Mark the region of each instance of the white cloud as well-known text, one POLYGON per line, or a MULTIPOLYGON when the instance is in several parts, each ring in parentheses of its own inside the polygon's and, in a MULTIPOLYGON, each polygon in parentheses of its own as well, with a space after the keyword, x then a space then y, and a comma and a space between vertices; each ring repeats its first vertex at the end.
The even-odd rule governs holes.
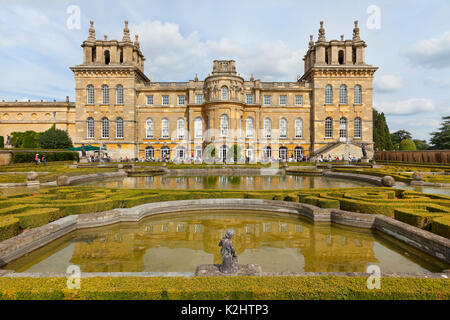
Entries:
POLYGON ((304 53, 300 50, 294 50, 282 41, 269 41, 265 42, 248 40, 244 42, 236 41, 230 34, 230 38, 222 38, 218 40, 201 40, 198 32, 194 31, 186 36, 182 35, 177 24, 168 22, 152 21, 146 21, 138 25, 130 25, 131 32, 139 34, 142 52, 146 58, 146 73, 158 80, 173 80, 178 81, 192 79, 197 72, 200 78, 205 76, 212 71, 212 60, 217 59, 232 59, 236 61, 237 67, 237 72, 246 77, 253 73, 255 77, 267 81, 281 80, 294 81, 297 74, 303 70, 303 63, 301 59, 304 53))
POLYGON ((435 88, 446 89, 450 88, 450 80, 446 80, 438 78, 433 77, 429 77, 424 80, 424 83, 427 85, 435 88))
POLYGON ((398 76, 392 75, 384 75, 379 77, 375 77, 374 82, 374 87, 376 91, 376 92, 383 93, 388 93, 397 91, 403 88, 404 84, 403 78, 398 76))
POLYGON ((407 100, 388 102, 382 102, 374 103, 374 108, 381 112, 392 115, 412 115, 416 114, 421 113, 431 112, 435 110, 435 104, 432 100, 423 98, 413 98, 407 100))
POLYGON ((447 31, 439 37, 426 40, 422 40, 406 49, 400 52, 414 65, 433 68, 442 68, 450 66, 450 31, 447 31))

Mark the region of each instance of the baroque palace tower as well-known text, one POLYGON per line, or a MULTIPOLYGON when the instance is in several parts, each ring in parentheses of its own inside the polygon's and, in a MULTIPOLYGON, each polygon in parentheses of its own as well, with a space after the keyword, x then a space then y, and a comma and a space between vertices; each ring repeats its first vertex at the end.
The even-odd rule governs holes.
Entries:
POLYGON ((144 58, 137 36, 132 40, 126 21, 121 41, 96 38, 92 20, 88 38, 83 43, 83 63, 71 68, 75 77, 75 102, 0 102, 0 134, 5 136, 20 127, 42 131, 54 124, 59 128, 67 130, 76 146, 87 145, 99 146, 115 160, 122 158, 184 159, 190 157, 198 160, 213 151, 216 158, 228 161, 232 159, 236 147, 249 161, 328 156, 336 157, 349 156, 362 157, 361 146, 365 143, 369 158, 373 155, 372 90, 372 79, 377 68, 365 63, 364 52, 366 45, 360 38, 360 31, 356 20, 351 41, 345 39, 326 41, 324 25, 321 21, 317 41, 310 36, 309 48, 304 58, 304 75, 294 82, 264 82, 252 76, 247 81, 237 73, 235 60, 214 60, 212 73, 203 80, 195 79, 185 82, 151 82, 144 73, 144 58))

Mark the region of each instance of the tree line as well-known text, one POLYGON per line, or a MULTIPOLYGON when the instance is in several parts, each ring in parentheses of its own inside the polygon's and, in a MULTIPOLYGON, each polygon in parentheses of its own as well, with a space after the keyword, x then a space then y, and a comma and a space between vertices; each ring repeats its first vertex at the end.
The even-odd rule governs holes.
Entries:
POLYGON ((442 122, 440 127, 437 131, 430 133, 431 137, 429 143, 425 140, 413 139, 412 134, 406 130, 399 130, 393 133, 390 133, 385 116, 383 112, 379 113, 377 110, 373 109, 373 138, 375 150, 381 151, 386 150, 390 151, 395 150, 439 150, 450 149, 450 116, 446 116, 442 117, 442 122))

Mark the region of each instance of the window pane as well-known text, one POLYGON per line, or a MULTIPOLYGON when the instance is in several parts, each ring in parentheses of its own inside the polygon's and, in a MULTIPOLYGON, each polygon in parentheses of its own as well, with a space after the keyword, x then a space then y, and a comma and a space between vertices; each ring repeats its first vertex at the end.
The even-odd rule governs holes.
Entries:
POLYGON ((302 96, 296 96, 295 99, 295 104, 299 106, 301 106, 303 101, 302 96))
POLYGON ((116 137, 119 138, 123 138, 123 120, 122 118, 118 118, 116 121, 116 137))
POLYGON ((123 104, 123 87, 120 85, 119 85, 116 90, 116 104, 121 105, 123 104))
POLYGON ((148 97, 147 95, 147 105, 152 105, 154 104, 154 100, 153 95, 149 95, 148 97))
POLYGON ((333 134, 332 118, 327 118, 325 121, 325 137, 328 138, 332 138, 333 134))
POLYGON ((154 129, 153 120, 151 119, 147 119, 146 124, 146 137, 149 138, 153 138, 154 134, 154 129))
POLYGON ((282 106, 286 105, 287 97, 283 95, 284 96, 280 96, 279 98, 280 102, 279 100, 280 105, 284 105, 282 106))

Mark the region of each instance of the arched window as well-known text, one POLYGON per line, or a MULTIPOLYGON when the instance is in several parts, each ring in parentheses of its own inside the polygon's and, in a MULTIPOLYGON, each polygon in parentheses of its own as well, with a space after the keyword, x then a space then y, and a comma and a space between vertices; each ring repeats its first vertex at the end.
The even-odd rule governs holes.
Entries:
POLYGON ((123 126, 123 119, 121 118, 117 118, 116 121, 116 138, 122 138, 124 137, 123 126))
POLYGON ((202 158, 202 148, 201 146, 197 146, 196 148, 195 146, 195 155, 194 153, 195 159, 196 161, 200 161, 202 158))
POLYGON ((362 123, 361 118, 357 117, 354 121, 354 138, 360 139, 361 137, 362 139, 362 123))
POLYGON ((163 146, 161 149, 161 158, 164 160, 170 160, 170 148, 167 146, 163 146))
POLYGON ((303 148, 299 146, 297 146, 296 148, 295 146, 294 152, 294 156, 296 161, 302 161, 303 159, 303 148))
POLYGON ((202 119, 201 117, 197 117, 194 122, 194 128, 195 138, 202 138, 203 136, 203 126, 202 119))
POLYGON ((248 148, 246 150, 246 156, 248 159, 248 161, 252 161, 254 157, 254 150, 252 146, 248 146, 248 148))
POLYGON ((109 122, 108 118, 104 117, 103 119, 102 117, 102 138, 109 138, 109 122))
POLYGON ((118 85, 116 89, 116 104, 119 105, 123 105, 124 102, 123 97, 123 87, 122 85, 118 85))
POLYGON ((343 117, 343 118, 340 119, 340 138, 342 139, 346 139, 347 137, 347 119, 343 117))
POLYGON ((287 120, 285 118, 281 118, 279 124, 280 139, 281 138, 286 138, 287 136, 287 120))
POLYGON ((90 116, 87 120, 87 139, 94 139, 94 119, 91 117, 90 116))
POLYGON ((288 157, 288 149, 284 146, 283 146, 279 148, 279 157, 281 160, 286 161, 288 157))
POLYGON ((227 158, 228 149, 226 145, 222 145, 219 150, 219 155, 220 159, 224 162, 226 162, 227 158))
POLYGON ((344 105, 348 104, 347 95, 347 86, 345 85, 341 85, 340 88, 340 104, 344 105))
POLYGON ((360 85, 356 85, 354 88, 354 104, 361 104, 362 102, 362 92, 361 87, 360 85))
POLYGON ((105 64, 108 65, 110 64, 110 54, 109 50, 107 50, 104 52, 105 64))
POLYGON ((267 160, 267 159, 271 159, 272 155, 272 150, 270 146, 268 146, 263 149, 263 158, 267 160))
POLYGON ((161 124, 161 137, 164 139, 168 139, 169 137, 169 120, 167 118, 163 118, 161 124))
POLYGON ((229 126, 228 119, 229 119, 227 115, 223 114, 225 115, 221 115, 220 120, 220 136, 223 137, 228 137, 228 130, 229 126))
POLYGON ((303 132, 302 124, 302 120, 301 118, 297 118, 295 121, 295 138, 299 139, 302 138, 302 130, 303 132))
POLYGON ((225 86, 223 86, 221 90, 222 92, 222 100, 228 100, 228 88, 225 86))
POLYGON ((271 138, 272 128, 272 123, 270 118, 265 118, 264 121, 264 138, 271 138))
POLYGON ((332 118, 328 117, 325 121, 325 138, 332 138, 333 136, 333 122, 332 118))
POLYGON ((179 118, 177 121, 177 137, 180 139, 184 138, 185 134, 184 125, 185 127, 185 122, 183 118, 179 118))
POLYGON ((340 50, 338 54, 338 62, 340 65, 344 64, 344 51, 342 50, 340 50))
POLYGON ((246 120, 246 137, 249 138, 254 138, 254 121, 252 117, 248 117, 246 120))
POLYGON ((94 86, 92 85, 88 85, 87 88, 87 104, 89 105, 93 105, 95 104, 94 95, 94 86))
POLYGON ((331 85, 327 85, 325 88, 325 104, 332 104, 333 102, 333 94, 332 87, 331 85))
POLYGON ((147 146, 145 149, 145 155, 146 159, 154 159, 154 148, 151 146, 147 146))
POLYGON ((147 139, 155 137, 154 136, 154 123, 152 118, 148 118, 146 121, 146 137, 147 139))
POLYGON ((106 85, 102 85, 102 104, 105 105, 109 104, 109 87, 106 85))

